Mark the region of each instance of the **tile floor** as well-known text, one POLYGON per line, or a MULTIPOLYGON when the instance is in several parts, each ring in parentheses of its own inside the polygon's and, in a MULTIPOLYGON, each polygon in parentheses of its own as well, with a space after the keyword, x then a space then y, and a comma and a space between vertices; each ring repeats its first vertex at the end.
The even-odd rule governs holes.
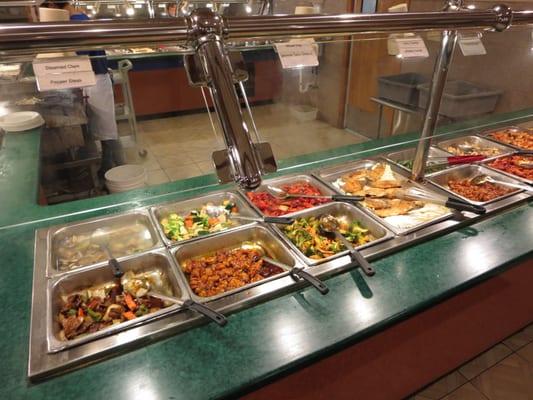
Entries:
POLYGON ((431 384, 416 394, 410 397, 408 400, 533 400, 533 324, 532 324, 503 341, 439 380, 431 384))
MULTIPOLYGON (((223 147, 222 141, 215 136, 206 113, 193 114, 166 118, 138 121, 138 146, 147 151, 146 157, 140 157, 136 148, 125 149, 127 162, 145 165, 148 172, 148 184, 153 185, 206 174, 213 172, 211 157, 212 152, 223 147)), ((278 160, 300 155, 362 142, 369 139, 362 136, 338 129, 318 120, 305 120, 292 113, 289 107, 279 104, 271 104, 253 107, 255 121, 263 141, 269 141, 278 160)))

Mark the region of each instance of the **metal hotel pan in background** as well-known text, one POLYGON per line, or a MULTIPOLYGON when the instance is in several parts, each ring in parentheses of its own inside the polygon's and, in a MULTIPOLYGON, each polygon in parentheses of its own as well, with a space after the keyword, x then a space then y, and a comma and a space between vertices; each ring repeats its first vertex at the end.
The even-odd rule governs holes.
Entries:
POLYGON ((495 129, 488 130, 478 133, 478 135, 489 140, 512 148, 517 150, 528 151, 533 151, 533 150, 524 148, 505 142, 499 140, 493 137, 492 134, 498 132, 508 130, 512 130, 518 132, 522 131, 527 132, 531 135, 533 135, 533 131, 531 129, 518 127, 519 126, 506 126, 508 127, 503 127, 495 129))
MULTIPOLYGON (((161 317, 181 307, 176 304, 147 315, 111 326, 100 331, 82 336, 73 340, 63 341, 58 338, 60 328, 56 318, 60 309, 62 295, 68 295, 74 292, 107 283, 111 283, 115 280, 113 272, 106 262, 87 269, 72 272, 47 281, 47 299, 46 334, 49 352, 56 352, 107 336, 115 334, 126 329, 146 323, 155 318, 161 317)), ((154 270, 159 270, 168 280, 174 297, 184 300, 188 299, 187 292, 172 262, 164 249, 160 249, 127 258, 121 261, 120 265, 124 272, 131 271, 136 273, 154 270)))
MULTIPOLYGON (((363 169, 369 169, 379 163, 390 165, 395 177, 406 184, 410 187, 419 188, 430 193, 434 192, 443 195, 438 188, 421 185, 408 179, 405 175, 407 172, 394 164, 382 160, 368 159, 364 159, 332 167, 325 168, 314 172, 317 177, 335 189, 338 193, 345 194, 343 190, 336 183, 342 176, 348 173, 363 169)), ((451 211, 436 218, 418 224, 409 228, 402 228, 391 225, 385 219, 378 216, 370 209, 363 206, 357 203, 358 208, 363 210, 390 230, 395 233, 401 235, 406 235, 413 232, 449 218, 454 214, 451 211)))
POLYGON ((497 149, 500 153, 489 156, 485 159, 491 159, 506 154, 511 154, 514 150, 508 146, 477 136, 471 135, 469 136, 464 136, 440 141, 435 145, 439 148, 452 154, 454 153, 448 151, 447 148, 448 146, 457 145, 464 143, 468 144, 475 145, 482 147, 493 148, 497 149))
POLYGON ((47 237, 47 263, 46 274, 48 277, 71 272, 77 270, 93 265, 98 264, 98 262, 86 264, 67 270, 59 270, 57 254, 57 249, 63 239, 72 235, 90 235, 98 229, 105 228, 111 235, 121 235, 121 232, 127 231, 134 228, 140 238, 142 236, 152 243, 152 245, 135 253, 123 255, 118 252, 113 252, 113 256, 118 259, 160 247, 163 245, 150 218, 148 211, 144 209, 138 209, 127 213, 114 216, 101 217, 74 223, 57 226, 49 229, 47 237))
POLYGON ((489 201, 481 202, 471 200, 456 193, 449 188, 448 183, 449 179, 470 179, 480 175, 487 175, 497 180, 512 183, 520 184, 520 182, 505 175, 493 169, 487 168, 481 165, 463 165, 437 173, 428 178, 431 182, 454 196, 472 204, 483 206, 514 195, 522 191, 517 189, 503 196, 498 197, 489 201))
MULTIPOLYGON (((303 218, 314 217, 319 218, 320 216, 329 214, 335 217, 346 217, 349 222, 355 221, 359 221, 363 227, 367 229, 376 239, 366 244, 354 247, 359 251, 390 239, 394 237, 394 233, 383 226, 373 218, 368 215, 353 205, 345 203, 336 202, 325 204, 313 209, 307 210, 298 214, 297 218, 303 218)), ((348 254, 348 250, 343 251, 326 258, 320 259, 312 259, 305 256, 302 252, 285 234, 282 226, 275 226, 276 231, 285 241, 290 248, 296 253, 309 265, 317 265, 348 254)))
MULTIPOLYGON (((154 223, 164 243, 168 246, 172 246, 215 235, 221 232, 214 232, 206 235, 198 236, 194 238, 178 241, 167 238, 159 221, 167 215, 171 213, 175 213, 179 215, 185 215, 194 209, 200 208, 207 203, 212 203, 215 205, 221 204, 223 200, 229 200, 235 203, 238 209, 239 215, 249 217, 258 217, 255 211, 238 193, 231 191, 225 191, 214 193, 200 197, 177 202, 164 204, 150 207, 150 213, 154 223)), ((250 224, 250 222, 235 219, 235 227, 231 227, 223 231, 235 229, 237 227, 250 224)))
MULTIPOLYGON (((497 160, 501 158, 510 157, 514 155, 520 155, 520 153, 514 153, 510 155, 507 155, 493 159, 482 163, 482 165, 492 170, 494 170, 511 178, 522 181, 523 182, 528 184, 533 185, 533 180, 528 179, 508 172, 489 165, 492 162, 497 160)), ((527 155, 527 157, 532 159, 531 160, 533 161, 533 154, 531 155, 527 155)))
MULTIPOLYGON (((291 175, 278 178, 270 179, 263 181, 261 185, 254 192, 266 192, 266 186, 271 185, 277 187, 282 185, 294 183, 299 182, 306 182, 316 187, 324 195, 331 195, 336 194, 336 192, 323 183, 312 176, 303 174, 297 175, 291 175)), ((239 189, 248 202, 252 208, 260 214, 260 215, 265 216, 258 207, 253 204, 247 196, 245 191, 239 189)), ((287 217, 294 216, 302 211, 290 213, 282 215, 287 217)))
POLYGON ((205 303, 233 294, 287 275, 289 272, 289 268, 284 272, 256 282, 209 297, 202 297, 195 294, 189 286, 187 274, 182 271, 181 266, 183 262, 189 259, 211 254, 217 251, 222 250, 236 249, 241 247, 244 243, 253 243, 261 245, 269 257, 290 267, 294 267, 303 266, 293 254, 285 247, 283 242, 266 227, 260 224, 256 223, 255 224, 241 227, 232 231, 226 231, 214 237, 203 239, 183 245, 179 245, 171 250, 171 253, 178 266, 179 273, 183 281, 187 283, 187 287, 192 299, 198 302, 205 303))
MULTIPOLYGON (((408 168, 399 163, 405 161, 413 160, 415 155, 416 148, 412 147, 414 148, 410 148, 385 154, 383 157, 389 161, 393 162, 396 165, 406 171, 411 172, 411 169, 408 168)), ((435 147, 431 146, 429 152, 429 157, 449 157, 450 153, 435 147)), ((438 165, 443 169, 450 168, 447 164, 438 165)), ((426 177, 427 176, 439 171, 434 171, 436 172, 426 173, 426 177)), ((428 163, 426 170, 427 170, 432 166, 428 163)))

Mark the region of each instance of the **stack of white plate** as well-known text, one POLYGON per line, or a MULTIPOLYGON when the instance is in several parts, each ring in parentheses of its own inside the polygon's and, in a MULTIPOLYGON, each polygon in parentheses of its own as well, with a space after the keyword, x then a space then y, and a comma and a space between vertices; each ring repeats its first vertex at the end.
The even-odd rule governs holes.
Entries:
POLYGON ((131 164, 119 166, 111 169, 105 173, 106 186, 112 194, 113 193, 125 192, 131 190, 141 188, 145 186, 147 176, 145 168, 139 165, 131 164))
POLYGON ((0 118, 0 128, 9 133, 22 132, 34 129, 42 126, 45 122, 41 115, 39 113, 31 111, 24 111, 22 112, 16 112, 5 115, 0 118))

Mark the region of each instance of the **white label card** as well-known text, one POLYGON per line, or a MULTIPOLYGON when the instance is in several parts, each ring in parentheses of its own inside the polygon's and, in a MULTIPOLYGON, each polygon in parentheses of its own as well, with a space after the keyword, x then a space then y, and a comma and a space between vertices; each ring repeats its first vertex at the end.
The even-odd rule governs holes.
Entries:
POLYGON ((283 69, 310 67, 318 66, 319 64, 317 53, 317 46, 313 39, 303 39, 299 40, 292 40, 286 43, 279 43, 275 44, 283 69))
POLYGON ((78 57, 69 57, 49 59, 36 59, 33 63, 33 69, 36 77, 38 90, 43 91, 65 89, 78 88, 96 85, 95 75, 92 69, 89 57, 85 56, 78 57))
POLYGON ((483 55, 487 54, 486 50, 480 38, 476 36, 474 37, 459 37, 459 46, 463 55, 466 56, 483 55))
POLYGON ((429 53, 424 41, 421 37, 417 36, 412 38, 395 38, 398 46, 398 56, 401 58, 425 58, 429 57, 429 53))
POLYGON ((37 76, 37 86, 39 91, 44 91, 66 89, 87 87, 88 86, 94 86, 96 83, 94 71, 85 71, 87 72, 82 72, 58 74, 48 74, 37 76))

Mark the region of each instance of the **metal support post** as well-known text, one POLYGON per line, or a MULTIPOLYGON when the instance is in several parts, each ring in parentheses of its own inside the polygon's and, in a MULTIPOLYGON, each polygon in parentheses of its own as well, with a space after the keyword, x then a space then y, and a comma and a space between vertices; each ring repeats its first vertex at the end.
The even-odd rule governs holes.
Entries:
POLYGON ((425 113, 421 135, 417 147, 413 163, 412 174, 412 179, 419 181, 424 180, 424 174, 431 143, 431 138, 434 134, 438 120, 438 116, 443 93, 450 65, 457 40, 457 31, 444 31, 442 35, 441 49, 436 62, 431 83, 429 94, 429 99, 425 113))
POLYGON ((247 78, 247 74, 242 75, 242 70, 233 68, 232 62, 223 44, 224 26, 223 20, 220 16, 208 9, 197 9, 190 16, 190 39, 197 51, 197 56, 191 55, 186 57, 186 68, 191 83, 202 86, 208 86, 212 94, 214 106, 222 128, 224 139, 227 149, 213 153, 213 158, 220 181, 225 182, 233 180, 246 189, 254 189, 260 185, 262 172, 270 172, 276 169, 270 146, 266 143, 254 144, 251 138, 248 127, 243 115, 235 84, 247 78))

